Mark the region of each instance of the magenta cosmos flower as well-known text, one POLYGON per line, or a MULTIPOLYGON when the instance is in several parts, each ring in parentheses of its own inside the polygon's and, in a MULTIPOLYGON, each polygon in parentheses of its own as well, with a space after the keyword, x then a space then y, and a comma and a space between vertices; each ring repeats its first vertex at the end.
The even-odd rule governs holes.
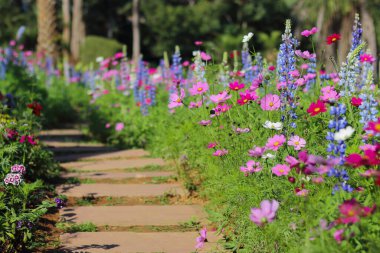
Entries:
POLYGON ((208 91, 209 89, 209 87, 207 83, 199 82, 197 84, 193 85, 193 87, 189 89, 190 95, 194 96, 197 95, 201 95, 208 91))
POLYGON ((204 52, 201 52, 200 55, 202 60, 207 61, 211 60, 211 56, 204 52))
POLYGON ((243 89, 245 86, 245 84, 244 83, 240 83, 237 81, 230 83, 229 86, 230 89, 236 91, 243 89))
POLYGON ((372 55, 368 54, 364 54, 360 55, 360 60, 362 63, 365 62, 373 63, 375 60, 375 59, 372 55))
POLYGON ((280 108, 281 103, 280 99, 278 95, 268 94, 266 96, 262 98, 260 102, 262 110, 266 111, 270 111, 277 110, 280 108))
POLYGON ((261 157, 265 151, 267 149, 264 147, 254 147, 254 148, 248 151, 248 155, 252 157, 261 157))
POLYGON ((272 173, 276 175, 277 176, 279 176, 288 175, 288 174, 290 171, 290 167, 288 165, 284 164, 278 164, 272 168, 272 173))
POLYGON ((299 150, 304 147, 305 147, 306 143, 305 139, 302 138, 296 135, 294 136, 292 136, 287 143, 289 146, 293 146, 295 150, 299 150))
POLYGON ((259 226, 261 226, 265 224, 265 223, 269 223, 273 221, 275 218, 279 205, 279 203, 275 200, 269 201, 271 200, 263 200, 260 205, 260 208, 252 208, 250 217, 251 221, 252 221, 259 226))
POLYGON ((210 99, 213 103, 217 103, 216 104, 225 102, 232 97, 226 92, 228 91, 224 91, 216 95, 212 95, 211 94, 210 99))
POLYGON ((271 138, 269 138, 266 144, 266 148, 270 150, 276 151, 285 143, 286 139, 284 135, 275 135, 271 138))
POLYGON ((206 126, 211 125, 212 121, 210 120, 200 120, 202 121, 199 122, 197 123, 203 126, 206 126))
POLYGON ((224 149, 220 150, 216 150, 213 154, 213 156, 215 156, 219 157, 224 156, 228 154, 228 150, 224 149))

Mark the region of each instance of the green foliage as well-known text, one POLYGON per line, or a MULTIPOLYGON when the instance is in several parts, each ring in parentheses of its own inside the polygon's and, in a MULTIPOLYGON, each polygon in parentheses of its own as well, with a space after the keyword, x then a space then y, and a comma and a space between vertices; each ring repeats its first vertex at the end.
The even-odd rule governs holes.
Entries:
POLYGON ((92 36, 94 35, 90 36, 86 36, 84 43, 81 45, 80 52, 80 59, 81 63, 86 64, 90 64, 88 63, 94 62, 97 57, 101 56, 105 58, 112 56, 117 52, 122 50, 122 44, 113 39, 110 39, 98 36, 92 36))
POLYGON ((86 232, 96 232, 97 230, 97 229, 96 225, 90 222, 89 222, 78 224, 63 222, 56 224, 56 227, 62 230, 66 233, 86 232))

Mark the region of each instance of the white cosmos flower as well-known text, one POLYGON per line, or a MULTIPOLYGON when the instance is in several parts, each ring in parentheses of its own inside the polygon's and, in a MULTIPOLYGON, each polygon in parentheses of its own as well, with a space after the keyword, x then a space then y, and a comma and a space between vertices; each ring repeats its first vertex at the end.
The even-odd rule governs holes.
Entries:
POLYGON ((344 141, 351 137, 353 134, 355 130, 350 126, 345 127, 347 128, 341 129, 338 132, 334 133, 334 140, 339 141, 344 141))
POLYGON ((264 128, 278 130, 282 130, 283 126, 284 125, 280 122, 276 122, 266 121, 265 122, 263 125, 264 128))
POLYGON ((249 41, 253 36, 254 34, 251 32, 247 33, 249 34, 243 36, 243 38, 242 42, 245 43, 249 42, 249 41))
POLYGON ((268 153, 261 156, 263 157, 261 158, 266 159, 272 159, 276 156, 270 153, 268 153))

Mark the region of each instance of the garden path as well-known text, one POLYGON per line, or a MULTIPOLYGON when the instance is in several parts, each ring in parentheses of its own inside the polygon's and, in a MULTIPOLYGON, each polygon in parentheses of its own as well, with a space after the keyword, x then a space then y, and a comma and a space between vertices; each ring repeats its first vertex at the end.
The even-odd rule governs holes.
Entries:
MULTIPOLYGON (((161 159, 150 158, 148 152, 140 149, 119 151, 97 143, 88 142, 83 134, 75 129, 58 130, 42 131, 41 139, 53 151, 63 170, 62 177, 63 184, 57 186, 57 193, 66 195, 68 199, 67 206, 60 210, 60 221, 69 226, 90 223, 96 226, 96 232, 83 232, 85 226, 77 228, 77 232, 71 233, 63 233, 60 237, 61 247, 59 252, 99 252, 142 253, 149 252, 184 253, 195 252, 196 239, 200 228, 208 225, 205 213, 200 202, 190 197, 179 181, 173 166, 161 159)), ((216 242, 218 238, 213 232, 208 232, 208 241, 203 249, 197 252, 219 252, 216 242)))

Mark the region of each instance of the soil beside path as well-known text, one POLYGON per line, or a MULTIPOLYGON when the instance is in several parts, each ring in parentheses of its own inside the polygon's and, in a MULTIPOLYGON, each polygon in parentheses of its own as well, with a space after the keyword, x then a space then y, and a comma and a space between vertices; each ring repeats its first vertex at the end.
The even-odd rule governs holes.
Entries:
MULTIPOLYGON (((42 132, 41 139, 54 153, 57 160, 61 161, 62 173, 62 184, 56 188, 58 194, 65 195, 69 200, 68 205, 60 210, 58 225, 62 232, 60 236, 60 247, 53 252, 109 252, 132 253, 186 253, 195 252, 196 239, 199 235, 198 230, 209 225, 206 215, 200 202, 188 197, 188 193, 179 181, 174 169, 162 159, 150 158, 148 152, 140 149, 130 150, 118 150, 93 142, 85 142, 86 138, 77 129, 69 129, 63 130, 58 129, 42 132), (127 201, 132 198, 139 201, 127 201)), ((212 232, 208 232, 208 241, 203 249, 196 252, 223 252, 217 245, 217 236, 212 232)))

